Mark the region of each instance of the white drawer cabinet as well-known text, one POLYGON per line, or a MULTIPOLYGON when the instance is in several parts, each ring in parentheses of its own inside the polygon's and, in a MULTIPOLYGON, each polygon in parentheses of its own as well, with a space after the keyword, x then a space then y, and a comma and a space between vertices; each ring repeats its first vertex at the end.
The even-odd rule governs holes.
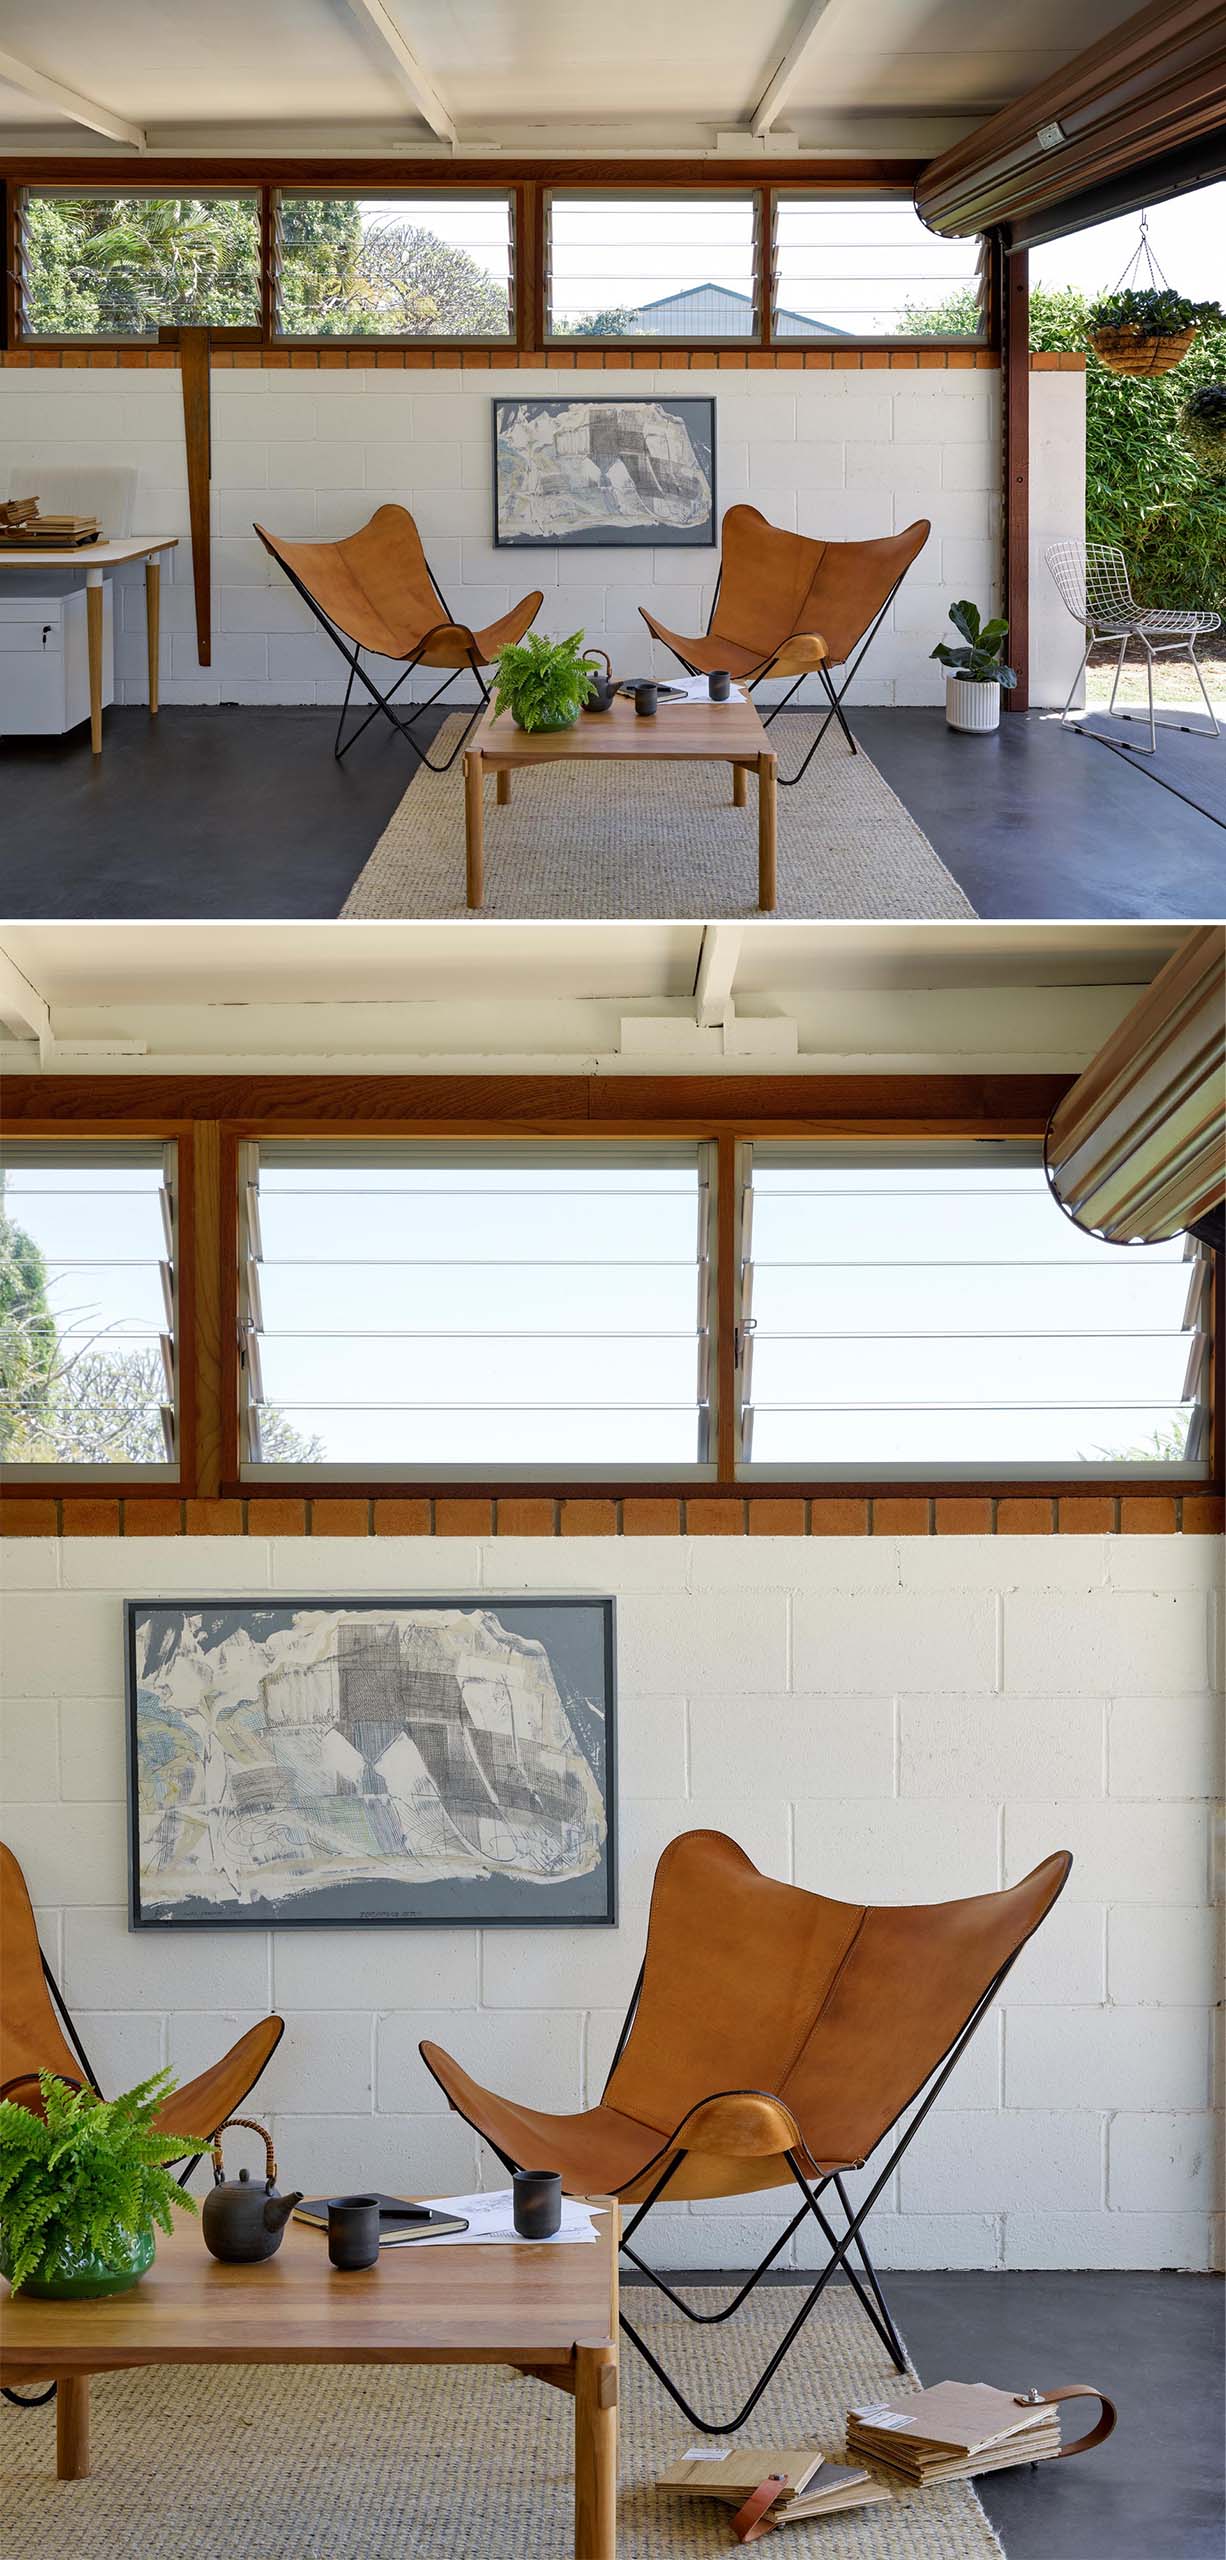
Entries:
MULTIPOLYGON (((87 721, 90 714, 86 593, 82 587, 56 594, 9 593, 0 585, 0 735, 57 735, 87 721)), ((114 700, 113 587, 109 579, 103 589, 102 704, 109 705, 114 700)))

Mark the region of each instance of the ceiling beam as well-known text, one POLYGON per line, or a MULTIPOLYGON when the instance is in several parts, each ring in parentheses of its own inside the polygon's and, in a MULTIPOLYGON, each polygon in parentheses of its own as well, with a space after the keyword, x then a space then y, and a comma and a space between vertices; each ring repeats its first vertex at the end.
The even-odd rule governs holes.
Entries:
POLYGON ((113 141, 124 143, 141 152, 147 148, 146 134, 142 128, 48 77, 8 52, 0 50, 0 79, 21 92, 56 110, 67 118, 113 141))
POLYGON ((807 55, 833 0, 809 0, 795 33, 773 75, 752 113, 751 125, 754 138, 761 138, 769 132, 786 102, 807 55))
POLYGON ((733 990, 742 941, 742 927, 728 923, 707 923, 703 930, 694 994, 695 1021, 700 1029, 706 1030, 720 1025, 734 1008, 733 990))
POLYGON ((458 139, 455 124, 443 100, 381 0, 347 0, 347 5, 355 17, 373 29, 392 58, 402 84, 407 90, 414 107, 436 137, 455 148, 458 139))
POLYGON ((39 990, 4 950, 0 948, 0 1025, 14 1039, 20 1042, 37 1042, 41 1062, 46 1063, 54 1046, 54 1035, 49 1005, 39 990))

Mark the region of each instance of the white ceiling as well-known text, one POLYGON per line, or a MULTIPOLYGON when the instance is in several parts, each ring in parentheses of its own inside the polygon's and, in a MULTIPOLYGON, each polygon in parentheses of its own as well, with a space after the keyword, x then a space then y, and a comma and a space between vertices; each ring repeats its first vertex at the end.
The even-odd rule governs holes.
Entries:
POLYGON ((670 0, 645 29, 633 9, 577 7, 574 0, 206 0, 0 0, 0 149, 140 154, 138 146, 90 128, 90 112, 129 127, 153 151, 294 149, 352 151, 460 150, 679 152, 752 147, 757 109, 784 70, 766 119, 773 148, 930 155, 1136 13, 1129 0, 882 0, 670 0), (77 109, 41 91, 48 82, 75 93, 77 109))
POLYGON ((580 925, 38 925, 0 929, 0 1064, 15 1072, 116 1073, 223 1071, 595 1074, 1072 1071, 1083 1065, 1188 931, 1160 926, 580 925))

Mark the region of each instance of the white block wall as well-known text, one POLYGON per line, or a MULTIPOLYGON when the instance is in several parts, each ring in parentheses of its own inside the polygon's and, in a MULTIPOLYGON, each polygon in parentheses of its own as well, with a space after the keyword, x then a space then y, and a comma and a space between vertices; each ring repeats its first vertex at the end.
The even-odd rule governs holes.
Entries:
MULTIPOLYGON (((994 610, 999 602, 999 374, 996 370, 607 374, 254 368, 213 372, 213 665, 199 668, 187 546, 176 555, 163 605, 163 701, 307 704, 341 699, 344 666, 251 531, 254 519, 285 535, 333 538, 356 529, 386 500, 412 508, 447 602, 457 616, 483 627, 534 586, 546 591, 538 626, 556 637, 581 626, 624 674, 649 669, 653 650, 636 608, 644 601, 675 630, 701 630, 711 605, 718 553, 682 550, 504 551, 492 547, 491 397, 593 392, 716 398, 719 509, 748 498, 778 526, 841 539, 881 536, 927 514, 934 528, 870 653, 851 699, 863 703, 938 703, 944 679, 929 657, 952 601, 966 594, 994 610)), ((0 486, 15 463, 134 462, 140 470, 135 529, 188 532, 179 374, 169 369, 0 370, 0 486)), ((118 699, 146 699, 143 581, 140 570, 120 575, 123 611, 117 642, 118 699)), ((1071 535, 1081 531, 1081 492, 1072 458, 1051 448, 1044 521, 1071 535)), ((1058 394, 1064 415, 1084 396, 1080 377, 1032 376, 1038 424, 1058 394)))
MULTIPOLYGON (((3 1833, 25 1865, 47 1950, 109 2090, 168 2062, 186 2079, 272 2007, 286 2015, 287 2034, 251 2104, 273 2122, 286 2185, 459 2190, 501 2174, 424 2073, 416 2041, 428 2033, 494 2086, 549 2109, 596 2102, 641 1956, 651 1875, 664 1843, 694 1825, 729 1831, 768 1872, 845 1899, 926 1900, 994 1889, 1064 1845, 1077 1860, 1062 1901, 1021 1960, 877 2210, 878 2254, 890 2266, 1206 2267, 1216 2189, 1209 2041, 1216 1986, 1209 1866, 1210 1800, 1219 1786, 1220 1714, 1211 1694, 1218 1552, 1204 1537, 900 1540, 95 1540, 9 1542, 4 1562, 3 1833), (610 1591, 619 1597, 621 1918, 617 1929, 128 1933, 121 1597, 459 1592, 610 1591)), ((767 2198, 660 2215, 662 2263, 756 2263, 776 2213, 767 2198)))
MULTIPOLYGON (((1031 701, 1033 706, 1064 707, 1084 648, 1084 632, 1062 602, 1046 560, 1047 549, 1059 540, 1085 538, 1085 372, 1044 372, 1031 374, 1030 433, 1030 575, 1031 701)), ((1084 702, 1084 685, 1075 700, 1084 702)))

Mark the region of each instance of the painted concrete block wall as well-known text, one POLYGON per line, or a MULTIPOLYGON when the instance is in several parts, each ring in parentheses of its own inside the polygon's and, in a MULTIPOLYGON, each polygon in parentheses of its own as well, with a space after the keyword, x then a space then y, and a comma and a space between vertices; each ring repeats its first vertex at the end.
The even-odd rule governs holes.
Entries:
MULTIPOLYGON (((198 665, 187 545, 175 556, 163 602, 162 697, 165 702, 311 703, 340 701, 345 669, 302 603, 252 534, 253 519, 284 535, 332 538, 355 529, 385 500, 411 507, 450 608, 479 628, 536 585, 546 592, 538 627, 557 635, 581 626, 625 674, 671 663, 647 635, 636 608, 644 601, 675 630, 704 627, 719 563, 715 550, 502 551, 492 546, 491 401, 494 394, 576 392, 574 373, 382 371, 370 368, 330 371, 218 370, 213 373, 213 665, 198 665)), ((863 703, 939 703, 944 679, 928 657, 952 601, 966 594, 995 609, 999 601, 999 372, 991 370, 845 372, 712 375, 636 372, 627 396, 691 396, 712 386, 716 399, 719 509, 746 498, 784 528, 844 539, 882 535, 928 515, 934 532, 896 599, 851 697, 863 703)), ((0 370, 0 481, 15 465, 134 461, 140 473, 133 529, 188 532, 179 375, 172 370, 0 370)), ((1032 376, 1032 395, 1045 461, 1045 521, 1070 534, 1080 529, 1077 477, 1063 445, 1042 426, 1058 390, 1061 418, 1084 397, 1080 376, 1032 376)), ((146 699, 143 587, 141 572, 120 573, 119 699, 146 699)))
MULTIPOLYGON (((1030 437, 1030 618, 1032 662, 1031 701, 1037 706, 1064 706, 1085 647, 1083 630, 1062 602, 1046 558, 1048 547, 1061 540, 1084 540, 1086 470, 1085 373, 1045 372, 1031 374, 1030 437)), ((1075 699, 1084 702, 1084 685, 1075 699)))
MULTIPOLYGON (((973 1538, 337 1539, 12 1540, 4 1557, 3 1830, 26 1867, 42 1931, 96 2067, 112 2088, 168 2061, 186 2078, 271 2007, 285 2014, 288 2032, 251 2104, 272 2119, 286 2183, 456 2190, 500 2174, 424 2073, 416 2042, 433 2035, 483 2080, 550 2109, 597 2100, 640 1959, 652 1873, 665 1842, 695 1825, 729 1831, 766 1871, 843 1899, 926 1900, 991 1890, 1066 1845, 1077 1861, 1065 1896, 1020 1962, 878 2208, 878 2253, 887 2266, 1207 2266, 1216 2176, 1210 2038, 1217 1987, 1209 1862, 1210 1807, 1219 1785, 1220 1707, 1213 1696, 1220 1549, 1203 1536, 1013 1537, 973 1538), (621 1916, 617 1929, 128 1933, 121 1597, 378 1593, 612 1591, 619 1599, 621 1916)), ((777 2214, 766 2198, 661 2215, 659 2258, 676 2265, 756 2263, 777 2214)))

